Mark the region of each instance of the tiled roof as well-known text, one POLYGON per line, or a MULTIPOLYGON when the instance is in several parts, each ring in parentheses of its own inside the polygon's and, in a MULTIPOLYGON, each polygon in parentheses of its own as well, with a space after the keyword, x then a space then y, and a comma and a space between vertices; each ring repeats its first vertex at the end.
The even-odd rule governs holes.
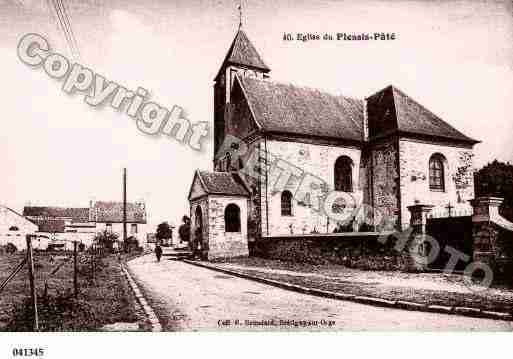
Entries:
POLYGON ((266 65, 249 39, 243 30, 239 29, 225 57, 217 75, 216 78, 220 75, 227 65, 236 65, 258 69, 266 73, 270 71, 270 68, 266 65))
POLYGON ((465 135, 444 121, 394 86, 390 86, 369 97, 367 107, 368 111, 370 139, 395 132, 432 137, 439 139, 454 140, 474 144, 479 142, 465 135))
POLYGON ((64 233, 65 231, 65 221, 61 219, 53 219, 46 218, 42 219, 35 219, 31 221, 38 226, 38 231, 40 232, 51 233, 64 233))
POLYGON ((89 218, 89 208, 82 208, 60 207, 34 206, 25 206, 23 212, 23 216, 30 217, 60 218, 70 218, 73 222, 77 222, 81 223, 88 222, 89 218))
MULTIPOLYGON (((123 221, 123 202, 109 202, 97 201, 93 207, 93 221, 104 223, 119 223, 123 221)), ((146 223, 146 213, 144 205, 135 203, 127 203, 127 222, 136 223, 146 223)))
POLYGON ((225 58, 224 63, 229 63, 239 65, 243 65, 257 68, 266 71, 270 71, 269 67, 266 65, 249 39, 243 30, 239 29, 225 58))
MULTIPOLYGON (((123 221, 123 202, 111 202, 99 201, 94 203, 92 210, 92 219, 89 218, 90 208, 52 207, 44 207, 26 206, 23 211, 23 215, 32 219, 35 224, 46 226, 45 221, 61 219, 71 219, 71 223, 85 223, 89 222, 112 223, 119 223, 123 221), (38 223, 33 219, 43 219, 38 223)), ((127 203, 127 222, 136 223, 146 223, 146 213, 144 205, 135 203, 127 203)), ((58 224, 53 223, 49 226, 54 226, 58 224)))
POLYGON ((244 184, 243 180, 239 177, 237 173, 233 172, 219 172, 197 171, 197 173, 200 178, 201 182, 204 186, 205 191, 209 194, 221 194, 225 195, 248 196, 249 193, 244 184))
POLYGON ((300 135, 308 135, 337 138, 358 141, 363 141, 363 101, 347 97, 333 95, 314 89, 273 82, 244 76, 238 77, 247 96, 248 101, 258 124, 265 130, 300 135))

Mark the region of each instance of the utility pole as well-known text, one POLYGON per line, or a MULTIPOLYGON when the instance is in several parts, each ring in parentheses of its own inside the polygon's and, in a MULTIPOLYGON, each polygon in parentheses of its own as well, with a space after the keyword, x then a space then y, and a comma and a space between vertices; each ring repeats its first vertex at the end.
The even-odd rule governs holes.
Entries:
POLYGON ((126 175, 126 168, 123 168, 123 242, 126 249, 127 233, 127 199, 126 182, 127 180, 126 175))
POLYGON ((32 302, 34 313, 34 326, 33 324, 34 331, 39 331, 39 324, 37 304, 37 297, 34 278, 34 268, 33 259, 32 244, 31 242, 33 235, 26 235, 27 255, 29 275, 29 279, 31 295, 32 302))
POLYGON ((73 242, 74 248, 74 255, 73 253, 74 259, 74 295, 76 299, 78 296, 78 279, 77 252, 77 241, 75 241, 73 242))
POLYGON ((95 277, 95 244, 93 244, 91 248, 91 266, 92 280, 94 283, 95 277))

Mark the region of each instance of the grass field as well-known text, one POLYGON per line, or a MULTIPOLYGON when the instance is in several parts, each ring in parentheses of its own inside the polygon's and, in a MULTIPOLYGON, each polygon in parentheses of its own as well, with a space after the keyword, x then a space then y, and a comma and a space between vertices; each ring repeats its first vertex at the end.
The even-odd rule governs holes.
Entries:
MULTIPOLYGON (((132 294, 121 269, 121 264, 118 257, 113 255, 95 260, 95 276, 93 281, 92 275, 91 256, 84 254, 79 256, 78 270, 79 295, 75 299, 73 295, 73 261, 70 254, 57 254, 51 255, 40 253, 34 253, 35 281, 39 299, 40 327, 42 331, 88 331, 101 329, 104 325, 122 322, 126 323, 143 322, 143 316, 132 294), (54 275, 50 273, 64 263, 54 275)), ((0 295, 0 331, 19 331, 32 330, 33 316, 29 299, 28 269, 26 265, 7 286, 0 295)), ((0 256, 0 283, 6 278, 23 259, 24 253, 0 256)), ((141 330, 148 329, 143 324, 141 330)))

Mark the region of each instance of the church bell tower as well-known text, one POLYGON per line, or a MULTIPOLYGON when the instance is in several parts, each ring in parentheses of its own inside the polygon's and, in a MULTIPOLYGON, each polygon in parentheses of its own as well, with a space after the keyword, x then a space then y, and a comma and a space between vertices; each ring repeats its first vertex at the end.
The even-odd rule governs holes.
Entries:
POLYGON ((239 76, 250 76, 264 79, 269 77, 270 68, 265 64, 239 23, 239 28, 224 60, 214 80, 214 161, 217 153, 225 138, 225 122, 227 114, 227 110, 230 105, 230 98, 231 90, 236 74, 239 76))

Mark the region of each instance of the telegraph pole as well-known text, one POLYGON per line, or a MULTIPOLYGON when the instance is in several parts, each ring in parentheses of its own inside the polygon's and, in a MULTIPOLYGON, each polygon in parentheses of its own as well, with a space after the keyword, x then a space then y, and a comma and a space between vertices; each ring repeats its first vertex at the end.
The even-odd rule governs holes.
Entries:
POLYGON ((126 247, 127 235, 127 199, 126 180, 127 182, 126 173, 126 168, 123 168, 123 242, 126 247))
POLYGON ((74 253, 73 251, 74 265, 74 280, 73 278, 74 284, 74 297, 77 298, 78 296, 78 267, 77 248, 77 241, 74 241, 73 244, 74 249, 73 247, 74 253))
POLYGON ((27 255, 29 275, 29 279, 31 295, 32 302, 34 313, 34 331, 39 331, 39 324, 37 304, 37 297, 34 278, 34 268, 33 259, 32 244, 31 242, 33 235, 26 235, 27 255))

